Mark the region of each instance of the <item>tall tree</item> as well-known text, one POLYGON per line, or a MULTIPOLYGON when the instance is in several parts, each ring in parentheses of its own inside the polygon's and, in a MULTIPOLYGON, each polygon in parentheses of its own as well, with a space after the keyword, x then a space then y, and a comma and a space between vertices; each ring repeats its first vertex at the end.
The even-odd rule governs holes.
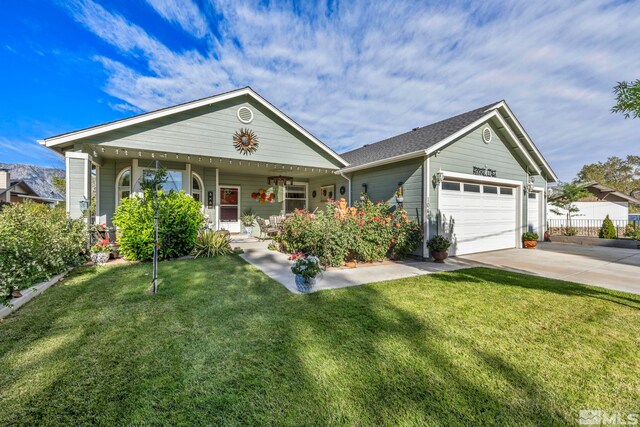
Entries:
POLYGON ((625 118, 636 118, 640 117, 640 79, 631 82, 621 81, 612 89, 616 97, 616 104, 611 108, 612 113, 623 113, 625 118))
POLYGON ((584 165, 578 174, 578 180, 584 183, 591 181, 595 181, 608 186, 616 190, 629 195, 637 196, 640 192, 640 156, 636 155, 628 155, 624 160, 616 156, 610 157, 604 162, 598 162, 591 164, 584 165))

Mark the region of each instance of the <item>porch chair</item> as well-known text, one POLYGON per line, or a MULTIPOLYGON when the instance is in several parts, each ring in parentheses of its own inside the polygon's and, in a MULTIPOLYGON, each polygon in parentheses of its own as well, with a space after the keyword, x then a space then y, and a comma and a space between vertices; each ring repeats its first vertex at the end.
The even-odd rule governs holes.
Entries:
POLYGON ((258 223, 260 230, 260 234, 259 239, 264 240, 278 234, 279 230, 276 228, 270 225, 268 221, 260 217, 256 217, 256 222, 258 223))

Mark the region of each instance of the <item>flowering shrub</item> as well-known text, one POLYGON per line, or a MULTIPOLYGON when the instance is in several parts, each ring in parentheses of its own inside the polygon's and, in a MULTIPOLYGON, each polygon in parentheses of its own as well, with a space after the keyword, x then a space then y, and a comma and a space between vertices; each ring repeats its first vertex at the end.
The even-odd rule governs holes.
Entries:
POLYGON ((329 203, 325 211, 315 214, 298 210, 283 223, 283 231, 278 239, 283 251, 291 253, 300 252, 317 255, 322 264, 332 266, 341 266, 348 260, 357 260, 367 262, 383 260, 387 257, 396 258, 406 257, 418 247, 422 238, 422 230, 416 221, 410 220, 403 209, 392 213, 389 204, 385 202, 373 203, 367 199, 353 207, 347 207, 345 199, 329 203))
POLYGON ((100 253, 104 252, 107 253, 112 251, 112 247, 110 242, 108 238, 106 239, 102 239, 100 240, 95 244, 91 247, 91 252, 94 253, 100 253))
MULTIPOLYGON (((159 259, 173 258, 188 255, 194 247, 198 232, 204 221, 204 217, 200 211, 200 203, 181 192, 171 192, 167 193, 159 192, 158 200, 159 206, 159 259)), ((132 260, 149 260, 153 257, 154 223, 154 210, 152 193, 148 193, 146 198, 139 197, 125 198, 117 208, 113 218, 113 224, 117 226, 117 239, 119 246, 119 252, 126 258, 132 260)))
POLYGON ((0 303, 6 302, 13 289, 24 289, 82 262, 85 258, 85 249, 88 236, 83 219, 72 220, 68 218, 63 206, 53 207, 28 201, 24 203, 5 206, 0 212, 0 303))

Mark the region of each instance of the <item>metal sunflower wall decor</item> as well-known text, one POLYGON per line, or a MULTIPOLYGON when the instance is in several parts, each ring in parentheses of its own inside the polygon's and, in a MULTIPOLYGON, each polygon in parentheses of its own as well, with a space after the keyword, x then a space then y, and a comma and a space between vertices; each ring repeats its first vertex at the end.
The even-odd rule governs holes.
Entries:
POLYGON ((244 155, 249 155, 253 153, 257 150, 258 146, 258 138, 256 134, 250 129, 246 128, 242 128, 234 133, 233 138, 233 142, 235 149, 244 155))

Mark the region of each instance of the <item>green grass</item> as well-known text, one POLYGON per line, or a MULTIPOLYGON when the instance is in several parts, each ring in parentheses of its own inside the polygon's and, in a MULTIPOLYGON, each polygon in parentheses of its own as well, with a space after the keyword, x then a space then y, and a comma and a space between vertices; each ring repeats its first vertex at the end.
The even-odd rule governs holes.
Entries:
POLYGON ((0 419, 3 425, 315 425, 528 425, 575 424, 579 409, 638 409, 640 401, 640 297, 570 283, 490 269, 471 269, 306 295, 294 295, 234 255, 230 257, 166 262, 160 263, 161 287, 158 295, 148 295, 150 264, 82 268, 0 324, 0 419))

